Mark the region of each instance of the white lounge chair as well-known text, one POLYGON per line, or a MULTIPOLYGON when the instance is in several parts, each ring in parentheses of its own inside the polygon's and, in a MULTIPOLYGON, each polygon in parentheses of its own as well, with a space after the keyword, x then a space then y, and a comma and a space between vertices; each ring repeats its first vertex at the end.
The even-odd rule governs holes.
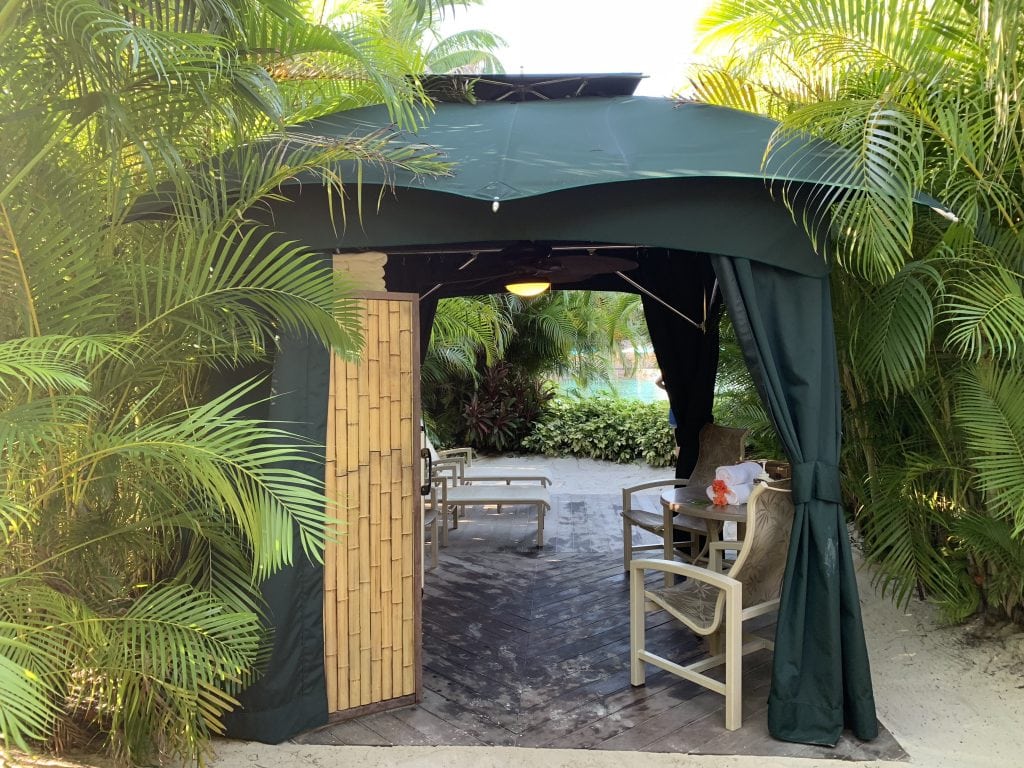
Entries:
POLYGON ((534 484, 481 484, 469 485, 461 484, 442 474, 435 475, 434 486, 431 491, 431 506, 440 515, 441 529, 441 543, 447 546, 448 536, 448 516, 450 509, 453 514, 453 527, 457 528, 458 515, 461 509, 467 506, 482 506, 489 505, 506 506, 521 505, 535 507, 537 515, 537 547, 543 547, 544 525, 544 516, 551 506, 550 492, 545 486, 534 484))
POLYGON ((434 447, 424 430, 422 434, 425 447, 430 451, 432 462, 453 465, 459 483, 471 484, 481 482, 503 482, 507 484, 525 482, 538 482, 545 487, 552 485, 552 477, 546 469, 531 467, 513 467, 497 465, 483 466, 474 463, 475 457, 472 448, 466 447, 439 450, 434 447))

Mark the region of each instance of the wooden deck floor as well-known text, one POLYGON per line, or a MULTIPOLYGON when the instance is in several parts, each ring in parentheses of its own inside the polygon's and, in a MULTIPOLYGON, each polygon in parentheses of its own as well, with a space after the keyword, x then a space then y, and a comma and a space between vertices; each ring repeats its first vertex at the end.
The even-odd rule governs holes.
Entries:
MULTIPOLYGON (((716 754, 770 755, 848 759, 906 759, 906 754, 885 729, 873 743, 863 743, 846 734, 835 749, 783 743, 772 739, 767 732, 766 705, 770 676, 770 653, 763 651, 744 659, 744 724, 738 732, 725 731, 722 697, 650 667, 646 686, 633 689, 628 680, 628 583, 621 564, 621 524, 614 495, 557 495, 546 525, 546 544, 542 551, 534 547, 535 523, 532 513, 522 509, 474 510, 451 534, 438 569, 427 572, 423 608, 423 699, 419 705, 338 723, 296 738, 301 743, 377 745, 503 745, 716 754)), ((648 616, 648 641, 666 656, 682 661, 703 652, 694 635, 660 613, 648 616)))

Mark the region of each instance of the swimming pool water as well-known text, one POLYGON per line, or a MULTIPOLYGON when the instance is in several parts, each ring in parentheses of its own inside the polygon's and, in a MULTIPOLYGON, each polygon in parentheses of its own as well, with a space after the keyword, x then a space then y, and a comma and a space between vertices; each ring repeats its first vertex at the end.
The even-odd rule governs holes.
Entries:
POLYGON ((602 382, 595 382, 582 390, 571 382, 559 382, 559 390, 566 393, 579 392, 584 395, 613 394, 621 398, 639 400, 646 402, 667 401, 667 394, 651 380, 627 378, 625 379, 613 380, 614 392, 610 392, 608 385, 602 382))

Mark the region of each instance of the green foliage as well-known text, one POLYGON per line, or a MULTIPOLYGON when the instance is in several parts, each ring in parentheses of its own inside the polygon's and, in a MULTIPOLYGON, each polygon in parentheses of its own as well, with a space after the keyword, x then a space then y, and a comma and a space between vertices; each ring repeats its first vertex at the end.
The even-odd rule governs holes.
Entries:
MULTIPOLYGON (((278 198, 281 183, 299 174, 343 197, 334 162, 348 159, 416 171, 442 172, 430 153, 393 152, 382 134, 322 142, 279 131, 290 122, 365 103, 386 103, 404 125, 421 115, 420 89, 405 63, 421 54, 383 36, 373 1, 347 4, 351 14, 332 28, 308 22, 305 7, 290 0, 158 4, 15 0, 4 5, 0 35, 0 390, 0 746, 28 749, 88 740, 122 763, 198 762, 240 689, 258 673, 266 651, 258 583, 301 554, 319 559, 329 513, 320 481, 296 469, 316 460, 314 447, 260 418, 270 383, 237 370, 268 371, 282 335, 307 332, 339 353, 356 354, 360 344, 356 315, 345 285, 314 255, 253 220, 250 211, 278 198), (167 215, 158 220, 133 220, 159 186, 167 215)), ((408 3, 429 20, 440 11, 437 3, 408 3)))
POLYGON ((667 406, 664 402, 650 403, 599 396, 586 398, 558 398, 551 403, 544 416, 535 426, 532 432, 523 442, 523 448, 528 451, 560 456, 577 456, 624 463, 641 461, 656 467, 673 465, 674 461, 675 439, 667 418, 667 406))
MULTIPOLYGON (((535 401, 548 378, 569 376, 582 386, 593 380, 609 380, 612 363, 625 347, 650 345, 639 296, 585 291, 554 291, 529 301, 509 294, 441 300, 438 306, 422 376, 424 420, 442 445, 462 444, 467 440, 483 449, 506 450, 519 443, 507 435, 504 427, 497 432, 502 438, 488 439, 486 421, 496 419, 505 424, 499 402, 517 393, 480 397, 478 391, 486 371, 501 361, 524 373, 515 377, 535 401)), ((509 434, 524 435, 537 409, 514 406, 513 410, 529 420, 515 426, 509 434)))
POLYGON ((807 132, 850 149, 842 163, 850 188, 806 190, 802 208, 788 189, 778 190, 817 237, 827 221, 832 241, 818 244, 839 259, 832 279, 843 403, 845 496, 864 535, 866 553, 878 565, 881 584, 903 602, 916 591, 932 597, 951 618, 963 618, 980 606, 1020 617, 1023 474, 1021 435, 1024 430, 1024 352, 1019 341, 1024 337, 1024 151, 1021 146, 1024 15, 1019 2, 965 3, 958 0, 796 0, 782 4, 768 0, 721 0, 712 5, 703 24, 709 40, 729 40, 731 54, 694 72, 691 84, 701 99, 771 115, 783 122, 765 162, 769 165, 792 137, 807 132), (951 222, 912 202, 916 191, 925 191, 955 212, 951 222))
MULTIPOLYGON (((965 515, 956 521, 951 540, 969 561, 968 569, 972 580, 980 587, 987 602, 998 610, 1020 622, 1024 617, 1024 559, 1024 542, 1019 536, 1014 536, 1001 520, 980 515, 965 515)), ((965 618, 969 613, 961 611, 951 617, 957 619, 965 618)))
POLYGON ((441 13, 425 13, 420 0, 388 0, 383 6, 381 15, 382 35, 400 48, 414 53, 409 64, 409 72, 417 74, 438 74, 463 71, 479 71, 498 74, 504 71, 501 62, 493 51, 506 45, 504 40, 492 32, 477 29, 460 31, 446 37, 441 35, 438 24, 445 10, 482 4, 483 0, 450 0, 440 7, 441 13))
POLYGON ((485 451, 511 451, 519 448, 524 438, 544 412, 546 406, 554 395, 549 385, 532 377, 524 370, 506 362, 500 362, 485 369, 476 389, 464 406, 462 415, 465 426, 465 437, 463 444, 485 451))

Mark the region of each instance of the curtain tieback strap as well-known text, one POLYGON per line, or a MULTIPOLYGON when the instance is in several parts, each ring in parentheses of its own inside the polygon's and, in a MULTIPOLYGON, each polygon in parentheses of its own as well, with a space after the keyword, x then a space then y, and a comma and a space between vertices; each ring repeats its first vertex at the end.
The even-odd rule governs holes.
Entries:
POLYGON ((792 497, 795 504, 807 503, 814 499, 841 504, 841 491, 839 470, 837 465, 816 461, 797 464, 793 467, 792 476, 792 497))

